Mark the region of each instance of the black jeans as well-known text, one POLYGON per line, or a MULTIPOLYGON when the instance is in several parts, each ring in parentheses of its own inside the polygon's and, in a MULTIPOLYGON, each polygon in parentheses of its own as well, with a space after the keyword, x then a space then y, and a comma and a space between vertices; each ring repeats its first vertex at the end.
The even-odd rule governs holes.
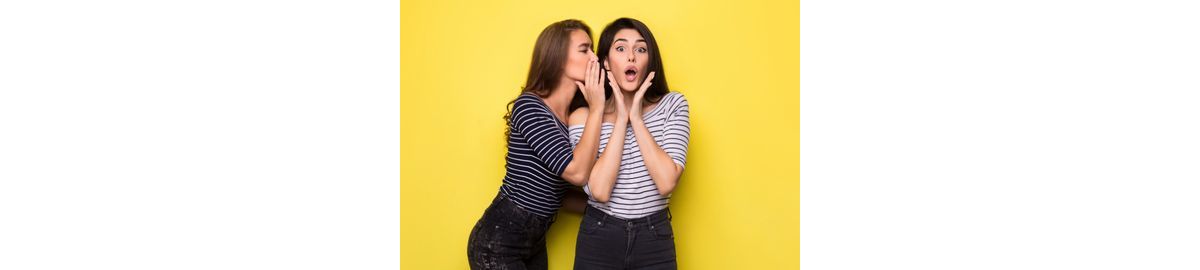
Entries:
POLYGON ((674 239, 669 216, 669 210, 665 209, 645 217, 626 220, 609 215, 589 205, 585 211, 576 245, 575 269, 677 269, 674 239))
POLYGON ((501 192, 493 201, 473 228, 469 238, 467 250, 468 259, 471 269, 547 269, 546 239, 545 234, 554 220, 539 216, 520 208, 501 192))

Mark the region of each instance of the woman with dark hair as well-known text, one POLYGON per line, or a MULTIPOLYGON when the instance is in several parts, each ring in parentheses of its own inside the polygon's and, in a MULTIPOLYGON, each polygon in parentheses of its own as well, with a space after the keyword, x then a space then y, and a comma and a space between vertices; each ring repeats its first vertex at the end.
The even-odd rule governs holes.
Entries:
POLYGON ((573 110, 569 123, 573 142, 580 146, 587 145, 587 131, 593 124, 588 117, 596 111, 605 111, 601 128, 599 157, 584 188, 589 197, 577 240, 575 269, 676 269, 677 265, 668 202, 684 168, 690 130, 688 103, 681 93, 670 91, 667 87, 660 49, 652 33, 642 22, 628 18, 620 18, 606 26, 600 36, 597 53, 610 81, 606 90, 611 96, 604 107, 586 107, 573 110))
POLYGON ((599 126, 602 116, 601 110, 581 116, 590 127, 583 131, 573 150, 565 122, 577 88, 588 106, 596 108, 604 108, 603 71, 592 49, 590 28, 578 20, 565 20, 550 25, 543 30, 537 39, 527 80, 519 96, 509 104, 510 110, 504 118, 507 124, 508 151, 506 155, 506 173, 498 194, 471 231, 467 248, 468 258, 471 269, 547 269, 546 239, 545 235, 562 203, 564 192, 572 184, 580 187, 587 182, 596 159, 599 140, 599 126))

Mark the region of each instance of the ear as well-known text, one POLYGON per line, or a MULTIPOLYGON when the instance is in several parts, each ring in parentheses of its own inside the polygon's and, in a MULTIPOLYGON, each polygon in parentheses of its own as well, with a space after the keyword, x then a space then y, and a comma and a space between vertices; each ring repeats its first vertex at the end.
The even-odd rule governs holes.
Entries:
POLYGON ((604 70, 612 70, 607 62, 608 61, 601 60, 603 61, 601 61, 604 68, 604 70))

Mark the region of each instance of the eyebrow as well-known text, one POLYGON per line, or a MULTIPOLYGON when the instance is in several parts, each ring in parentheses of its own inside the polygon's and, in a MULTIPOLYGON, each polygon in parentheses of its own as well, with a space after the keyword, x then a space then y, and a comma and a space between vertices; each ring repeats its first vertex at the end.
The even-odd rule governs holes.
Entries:
MULTIPOLYGON (((628 42, 629 41, 623 38, 619 38, 613 43, 617 42, 622 41, 628 42)), ((639 39, 635 41, 638 42, 643 42, 644 44, 645 40, 643 39, 639 39)))
POLYGON ((583 43, 582 43, 577 46, 578 47, 591 47, 591 43, 587 42, 583 43))

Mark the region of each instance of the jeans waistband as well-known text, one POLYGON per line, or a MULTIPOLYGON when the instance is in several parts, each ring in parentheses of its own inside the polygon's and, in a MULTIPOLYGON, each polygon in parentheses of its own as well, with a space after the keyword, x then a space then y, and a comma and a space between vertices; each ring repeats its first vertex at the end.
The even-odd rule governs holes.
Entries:
POLYGON ((671 217, 669 208, 662 209, 651 214, 643 217, 627 219, 614 216, 604 212, 601 210, 589 204, 584 212, 585 216, 591 217, 601 221, 610 223, 615 222, 624 223, 629 226, 644 225, 652 225, 670 221, 671 217))

